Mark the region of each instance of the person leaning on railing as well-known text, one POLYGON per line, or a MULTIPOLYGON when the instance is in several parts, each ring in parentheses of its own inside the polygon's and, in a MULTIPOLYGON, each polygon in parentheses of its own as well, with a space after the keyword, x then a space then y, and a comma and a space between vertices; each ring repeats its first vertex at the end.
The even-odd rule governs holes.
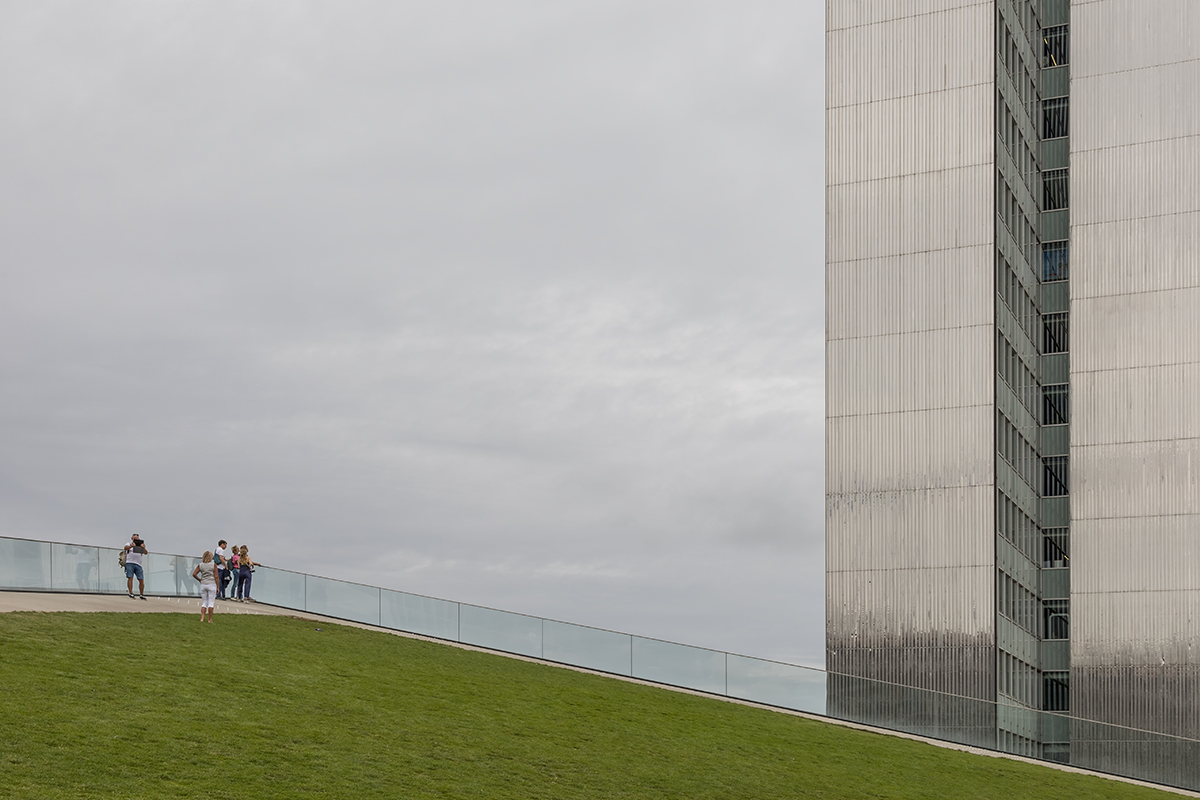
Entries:
POLYGON ((216 549, 213 554, 213 560, 218 572, 217 585, 217 599, 225 600, 225 589, 230 579, 226 548, 227 544, 224 540, 220 540, 216 549))
POLYGON ((254 562, 249 558, 247 546, 242 545, 237 559, 238 569, 237 599, 240 601, 253 603, 254 601, 250 596, 252 575, 254 562))
POLYGON ((238 581, 240 553, 237 544, 231 546, 226 561, 229 583, 227 587, 228 600, 232 601, 236 601, 236 593, 238 581))

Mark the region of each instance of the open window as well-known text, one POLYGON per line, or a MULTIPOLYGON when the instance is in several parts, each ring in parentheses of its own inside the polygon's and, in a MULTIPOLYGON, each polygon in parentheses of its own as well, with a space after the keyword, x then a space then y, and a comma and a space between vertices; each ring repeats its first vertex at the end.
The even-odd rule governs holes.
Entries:
POLYGON ((1069 32, 1067 24, 1043 29, 1043 67, 1048 68, 1066 65, 1069 61, 1069 32))

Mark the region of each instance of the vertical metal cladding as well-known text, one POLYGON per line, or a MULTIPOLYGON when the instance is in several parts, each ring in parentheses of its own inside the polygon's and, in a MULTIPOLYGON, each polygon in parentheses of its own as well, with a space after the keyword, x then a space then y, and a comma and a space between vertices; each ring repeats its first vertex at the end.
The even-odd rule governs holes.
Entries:
POLYGON ((994 421, 994 3, 953 0, 827 0, 827 145, 826 294, 827 338, 827 664, 830 675, 830 713, 880 722, 883 715, 946 738, 987 744, 994 741, 995 654, 994 421), (963 706, 923 716, 921 689, 958 694, 963 706))
MULTIPOLYGON (((1186 737, 1200 737, 1200 514, 1200 256, 1200 106, 1194 99, 1200 76, 1200 5, 1192 0, 1109 0, 1072 3, 1071 280, 1072 355, 1071 504, 1072 525, 1071 668, 1072 715, 1186 737)), ((1072 735, 1072 762, 1165 781, 1161 753, 1136 737, 1088 736, 1082 724, 1072 735)), ((1196 752, 1170 760, 1176 766, 1196 762, 1196 752)), ((1195 773, 1172 781, 1195 784, 1195 773)))

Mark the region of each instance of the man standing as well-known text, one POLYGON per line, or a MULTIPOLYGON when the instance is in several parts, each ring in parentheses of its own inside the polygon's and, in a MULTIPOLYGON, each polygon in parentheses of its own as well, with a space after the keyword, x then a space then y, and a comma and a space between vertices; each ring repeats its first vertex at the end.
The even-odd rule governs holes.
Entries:
POLYGON ((220 540, 214 554, 214 560, 217 566, 219 573, 217 585, 218 588, 217 599, 225 600, 225 589, 230 580, 229 567, 227 561, 226 540, 220 540))
POLYGON ((131 542, 124 547, 126 554, 125 570, 128 581, 128 594, 130 599, 134 599, 133 588, 133 578, 137 577, 139 585, 139 598, 145 601, 144 591, 145 579, 144 581, 143 558, 147 553, 144 541, 135 534, 131 538, 131 542))

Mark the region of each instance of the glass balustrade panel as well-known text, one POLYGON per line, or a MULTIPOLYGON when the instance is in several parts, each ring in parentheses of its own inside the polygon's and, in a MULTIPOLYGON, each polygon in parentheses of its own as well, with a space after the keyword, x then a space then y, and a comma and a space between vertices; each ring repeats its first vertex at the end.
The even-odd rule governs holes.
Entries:
POLYGON ((57 591, 91 593, 99 591, 99 548, 64 544, 51 544, 52 573, 52 588, 57 591))
POLYGON ((996 749, 997 707, 991 701, 946 694, 913 687, 834 673, 827 673, 827 716, 983 748, 996 749))
POLYGON ((305 610, 311 613, 376 625, 380 622, 380 588, 309 575, 306 580, 306 593, 305 610))
POLYGON ((9 589, 48 590, 52 589, 52 560, 50 543, 10 538, 0 538, 0 588, 9 589))
MULTIPOLYGON (((301 611, 305 611, 305 595, 306 575, 300 573, 258 565, 252 575, 251 596, 258 602, 301 611)), ((231 581, 230 588, 235 587, 231 581)))
MULTIPOLYGON (((143 570, 145 578, 145 594, 159 596, 199 596, 199 583, 191 575, 193 569, 202 560, 197 556, 193 557, 152 552, 143 556, 143 570)), ((134 593, 138 593, 139 587, 135 578, 134 593)))
POLYGON ((542 657, 542 620, 538 618, 464 604, 460 604, 460 627, 459 638, 461 642, 492 649, 538 658, 542 657))
POLYGON ((381 625, 388 628, 457 642, 459 633, 459 603, 389 590, 381 590, 381 625))
POLYGON ((545 620, 543 624, 543 655, 545 659, 601 671, 629 676, 632 670, 632 636, 624 634, 566 623, 545 620))
POLYGON ((632 640, 632 677, 722 695, 726 693, 726 655, 722 652, 634 636, 632 640))
POLYGON ((1130 729, 1103 723, 1068 718, 1042 711, 1044 717, 1056 717, 1043 721, 1043 729, 1061 737, 1063 728, 1067 730, 1070 744, 1054 747, 1043 744, 1043 757, 1083 768, 1116 774, 1126 777, 1166 784, 1195 791, 1200 789, 1200 740, 1130 729))
POLYGON ((820 715, 825 715, 827 690, 826 673, 820 670, 730 654, 727 661, 728 696, 820 715))
POLYGON ((101 547, 97 548, 99 557, 98 572, 99 591, 107 593, 127 593, 127 581, 124 567, 119 564, 119 558, 121 551, 118 549, 101 547))

